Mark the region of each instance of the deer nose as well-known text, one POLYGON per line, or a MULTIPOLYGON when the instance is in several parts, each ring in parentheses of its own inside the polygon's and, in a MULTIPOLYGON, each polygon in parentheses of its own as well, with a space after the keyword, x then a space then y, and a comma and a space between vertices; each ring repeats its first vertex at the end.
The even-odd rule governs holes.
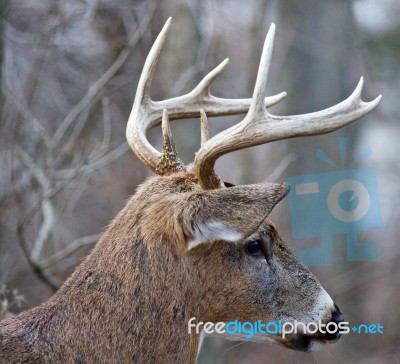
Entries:
POLYGON ((325 336, 325 339, 331 341, 338 341, 341 336, 340 330, 338 326, 340 323, 344 321, 344 317, 339 308, 335 303, 334 305, 334 309, 332 310, 331 319, 329 323, 327 325, 330 323, 334 323, 337 329, 334 333, 331 333, 327 332, 325 336))
POLYGON ((344 321, 344 317, 339 308, 335 303, 334 306, 334 310, 332 312, 332 319, 331 321, 336 323, 337 324, 344 321))

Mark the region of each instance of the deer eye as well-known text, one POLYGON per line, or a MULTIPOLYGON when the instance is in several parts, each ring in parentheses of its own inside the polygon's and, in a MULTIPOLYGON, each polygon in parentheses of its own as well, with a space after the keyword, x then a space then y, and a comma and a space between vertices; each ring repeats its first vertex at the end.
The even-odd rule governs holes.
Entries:
POLYGON ((262 249, 262 243, 260 239, 256 239, 249 241, 245 246, 245 250, 248 255, 255 257, 257 257, 263 254, 262 249))

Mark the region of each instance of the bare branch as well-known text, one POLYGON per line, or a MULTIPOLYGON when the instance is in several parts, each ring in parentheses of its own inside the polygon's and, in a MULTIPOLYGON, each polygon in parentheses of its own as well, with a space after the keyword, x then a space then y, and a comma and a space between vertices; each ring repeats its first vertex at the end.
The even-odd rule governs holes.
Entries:
POLYGON ((9 99, 13 102, 19 112, 25 120, 32 123, 32 127, 34 131, 38 134, 47 147, 49 147, 51 143, 51 137, 41 123, 32 113, 25 101, 26 100, 21 100, 22 96, 22 92, 20 89, 18 93, 20 95, 18 99, 14 94, 10 92, 4 91, 9 99))
POLYGON ((74 178, 81 174, 91 173, 99 169, 103 168, 126 153, 129 149, 128 144, 124 142, 110 151, 105 154, 95 156, 87 163, 80 166, 76 166, 75 168, 59 170, 54 173, 55 177, 64 179, 60 183, 56 185, 55 189, 58 190, 63 187, 67 184, 74 178))
POLYGON ((264 180, 273 182, 278 180, 283 174, 289 166, 291 164, 295 161, 297 160, 297 156, 293 153, 290 153, 282 159, 279 163, 273 170, 264 180))
POLYGON ((148 26, 152 18, 154 11, 154 4, 151 9, 147 12, 137 30, 130 39, 127 46, 121 52, 105 73, 96 81, 90 86, 87 92, 79 102, 74 106, 61 123, 52 138, 52 145, 55 146, 60 142, 67 130, 79 114, 94 101, 100 90, 106 85, 125 62, 133 49, 144 33, 148 26))
POLYGON ((42 270, 46 269, 72 254, 77 250, 87 245, 93 244, 97 242, 101 236, 101 234, 95 234, 88 236, 82 237, 75 240, 71 243, 67 245, 64 249, 60 250, 50 257, 42 260, 38 264, 42 270))
POLYGON ((24 152, 21 148, 17 146, 16 150, 21 160, 29 169, 43 190, 42 194, 44 196, 41 202, 41 207, 43 218, 38 234, 31 250, 30 256, 33 262, 38 261, 41 252, 46 241, 47 241, 54 226, 56 213, 53 205, 49 197, 52 191, 51 183, 42 169, 35 164, 28 154, 24 152))
POLYGON ((48 193, 51 189, 51 184, 45 173, 32 159, 22 148, 17 145, 15 149, 20 159, 25 166, 28 167, 32 174, 43 189, 44 193, 48 193))
POLYGON ((102 98, 103 120, 103 139, 101 145, 100 150, 104 150, 108 148, 110 144, 111 136, 111 124, 110 105, 109 98, 105 97, 102 98))
POLYGON ((20 222, 17 227, 17 235, 23 252, 27 260, 33 271, 39 279, 54 291, 59 290, 57 289, 61 286, 61 282, 54 277, 49 273, 44 271, 40 266, 37 261, 34 261, 31 256, 29 248, 24 236, 24 223, 20 222))
POLYGON ((47 240, 48 240, 53 228, 55 221, 55 215, 56 215, 54 207, 52 203, 49 198, 44 198, 41 203, 41 208, 43 217, 43 221, 40 227, 40 229, 31 250, 31 254, 32 260, 37 261, 39 258, 44 245, 47 240))

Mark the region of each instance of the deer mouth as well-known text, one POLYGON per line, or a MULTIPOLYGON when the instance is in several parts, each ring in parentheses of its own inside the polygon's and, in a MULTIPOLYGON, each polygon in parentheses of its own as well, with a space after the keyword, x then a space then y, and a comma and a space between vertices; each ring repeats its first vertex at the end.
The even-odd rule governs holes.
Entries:
POLYGON ((293 350, 300 351, 309 352, 318 350, 322 345, 327 344, 331 344, 335 343, 340 339, 341 335, 339 332, 334 334, 319 334, 313 335, 297 334, 291 337, 289 340, 282 342, 283 345, 288 348, 293 350))

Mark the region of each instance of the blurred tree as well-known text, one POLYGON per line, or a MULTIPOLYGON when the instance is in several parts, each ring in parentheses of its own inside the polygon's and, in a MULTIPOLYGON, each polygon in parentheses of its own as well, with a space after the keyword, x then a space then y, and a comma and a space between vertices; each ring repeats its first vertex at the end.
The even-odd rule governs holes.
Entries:
MULTIPOLYGON (((252 93, 263 40, 271 21, 277 21, 277 33, 269 84, 271 94, 286 90, 289 96, 271 111, 279 115, 310 112, 330 106, 347 97, 368 65, 368 86, 373 79, 390 102, 378 109, 391 122, 366 131, 367 119, 331 135, 273 143, 229 155, 218 160, 218 171, 231 182, 255 182, 268 177, 273 179, 331 169, 313 157, 319 147, 332 156, 338 156, 337 135, 349 135, 353 147, 357 138, 374 143, 375 165, 381 169, 383 208, 391 221, 382 239, 390 246, 379 264, 346 262, 344 248, 336 250, 336 265, 315 270, 325 285, 344 306, 352 318, 379 320, 392 316, 399 322, 397 289, 398 285, 397 203, 399 165, 397 141, 398 131, 398 24, 383 32, 361 32, 354 19, 353 5, 368 2, 303 0, 196 1, 192 0, 148 1, 118 0, 18 0, 8 1, 0 0, 0 66, 2 88, 0 138, 0 280, 23 293, 28 301, 22 308, 28 308, 44 301, 70 273, 95 242, 104 227, 119 210, 126 199, 149 173, 128 151, 124 133, 136 86, 146 55, 166 18, 172 15, 174 22, 153 81, 152 95, 154 99, 176 96, 190 90, 206 73, 225 57, 231 57, 230 65, 212 87, 216 96, 247 97, 252 93)), ((271 363, 290 362, 314 362, 314 357, 286 351, 278 347, 250 343, 230 344, 213 337, 203 349, 200 363, 264 363, 266 356, 271 363)), ((328 353, 320 352, 315 360, 323 362, 383 362, 378 355, 390 358, 395 357, 399 335, 391 318, 391 332, 380 339, 349 336, 328 353)), ((172 123, 180 155, 187 162, 191 161, 200 142, 198 119, 172 123)), ((284 202, 274 211, 274 218, 286 237, 291 240, 287 207, 284 202)), ((210 120, 211 136, 240 119, 223 118, 217 121, 210 120)), ((160 148, 160 130, 150 131, 151 142, 160 148)), ((390 13, 396 14, 396 1, 388 0, 390 13)), ((299 249, 303 246, 295 241, 293 246, 299 249)))
POLYGON ((4 4, 4 0, 0 0, 0 81, 2 85, 2 70, 3 66, 4 50, 3 45, 4 27, 6 9, 6 4, 4 4))
MULTIPOLYGON (((106 182, 108 178, 120 163, 109 166, 113 161, 120 160, 129 148, 122 136, 125 125, 125 117, 121 117, 121 90, 116 77, 149 26, 155 7, 151 1, 133 8, 128 13, 121 3, 110 11, 103 12, 107 4, 97 3, 41 3, 31 2, 29 6, 21 6, 16 2, 10 6, 10 16, 7 20, 7 55, 4 68, 4 88, 7 97, 2 115, 2 135, 9 137, 2 145, 2 176, 1 204, 3 220, 1 248, 4 259, 2 266, 10 269, 8 281, 19 285, 28 283, 26 270, 16 245, 18 241, 33 273, 52 289, 57 289, 79 259, 99 237, 99 229, 106 224, 121 205, 126 195, 123 183, 116 188, 106 182), (108 190, 111 209, 98 211, 94 214, 87 213, 94 209, 101 189, 94 193, 90 191, 91 176, 105 168, 103 192, 108 190), (106 30, 111 23, 119 24, 118 40, 106 30), (25 16, 29 9, 41 22, 25 21, 25 16), (9 268, 7 261, 18 261, 19 270, 9 268), (4 238, 12 232, 19 240, 4 238), (82 216, 88 216, 87 225, 82 225, 82 216), (75 49, 81 52, 79 58, 71 51, 75 49), (25 276, 21 281, 17 276, 21 273, 25 276), (79 37, 84 30, 86 37, 79 37), (111 46, 110 55, 105 51, 111 46)), ((142 181, 142 167, 136 161, 137 171, 132 181, 142 181)), ((131 178, 120 178, 128 184, 131 178)), ((128 174, 122 167, 118 173, 128 174)), ((27 298, 32 299, 28 287, 27 298)))
MULTIPOLYGON (((281 27, 285 34, 287 53, 282 66, 281 81, 284 85, 284 89, 291 90, 285 102, 286 114, 301 114, 323 109, 347 98, 354 89, 362 73, 362 65, 358 64, 355 55, 355 47, 357 40, 357 31, 355 27, 352 5, 352 1, 342 1, 323 3, 317 0, 309 0, 298 2, 291 0, 284 0, 279 3, 280 7, 279 14, 281 27)), ((329 135, 310 138, 304 143, 305 139, 301 138, 286 141, 287 147, 290 151, 295 152, 302 163, 292 164, 290 172, 294 175, 302 173, 306 170, 312 171, 313 165, 318 162, 313 158, 307 158, 309 154, 321 148, 329 155, 337 155, 338 147, 335 135, 347 135, 353 142, 359 125, 357 123, 329 135)))

